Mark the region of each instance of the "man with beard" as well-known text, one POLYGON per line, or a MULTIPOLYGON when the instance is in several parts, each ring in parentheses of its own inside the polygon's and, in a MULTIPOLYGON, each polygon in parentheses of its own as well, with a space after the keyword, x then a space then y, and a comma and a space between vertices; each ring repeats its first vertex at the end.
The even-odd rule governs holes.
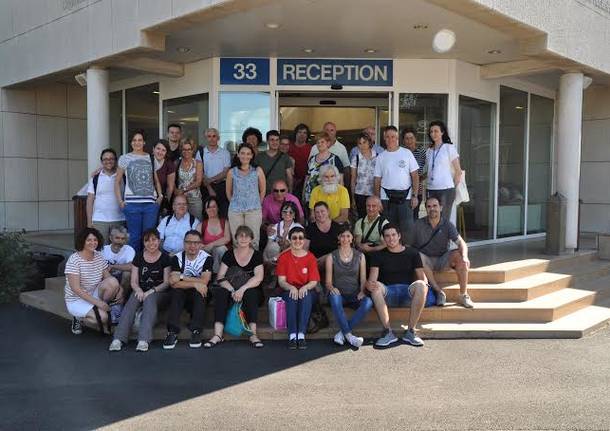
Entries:
POLYGON ((349 194, 347 188, 339 184, 339 173, 337 168, 332 165, 325 165, 320 168, 320 176, 321 184, 315 187, 312 191, 309 203, 309 207, 312 211, 317 202, 326 202, 328 205, 331 219, 338 223, 346 223, 348 219, 350 204, 349 194))

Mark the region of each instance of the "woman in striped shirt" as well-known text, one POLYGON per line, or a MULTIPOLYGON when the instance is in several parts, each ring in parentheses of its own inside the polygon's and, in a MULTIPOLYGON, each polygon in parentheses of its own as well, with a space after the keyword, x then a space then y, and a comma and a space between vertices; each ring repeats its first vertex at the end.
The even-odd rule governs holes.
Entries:
POLYGON ((110 274, 107 262, 99 251, 103 244, 103 239, 99 231, 93 228, 84 228, 77 237, 75 244, 77 251, 69 257, 65 269, 66 278, 65 293, 65 301, 68 312, 73 316, 72 331, 75 335, 82 333, 81 319, 93 325, 99 324, 96 314, 96 310, 103 324, 107 323, 109 317, 110 303, 122 303, 122 292, 118 280, 110 274))

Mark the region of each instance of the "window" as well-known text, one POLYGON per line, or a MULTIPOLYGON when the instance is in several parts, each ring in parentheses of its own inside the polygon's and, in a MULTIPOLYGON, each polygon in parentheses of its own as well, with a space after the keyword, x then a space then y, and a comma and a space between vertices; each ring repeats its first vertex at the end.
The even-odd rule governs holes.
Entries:
POLYGON ((110 139, 109 146, 114 149, 120 156, 123 152, 123 114, 122 110, 123 106, 122 101, 122 90, 109 93, 109 135, 110 139))
POLYGON ((429 145, 428 132, 428 125, 431 121, 440 120, 447 123, 447 111, 448 95, 444 94, 428 94, 404 93, 399 95, 399 129, 411 128, 416 130, 418 146, 423 146, 425 147, 429 145))
MULTIPOLYGON (((140 129, 144 130, 147 143, 151 146, 159 136, 159 88, 158 83, 132 88, 125 90, 125 106, 127 122, 127 132, 128 138, 135 131, 140 129)), ((131 143, 127 142, 127 152, 131 151, 130 144, 131 143)))
POLYGON ((168 124, 179 124, 182 128, 182 134, 184 138, 192 138, 198 146, 205 143, 201 141, 208 126, 209 109, 208 102, 208 94, 201 94, 190 96, 165 100, 163 103, 163 132, 165 136, 168 124))
POLYGON ((241 142, 241 137, 245 129, 249 127, 253 127, 259 129, 264 137, 269 128, 271 119, 270 94, 265 92, 221 92, 219 98, 219 123, 220 145, 230 151, 234 153, 241 142))

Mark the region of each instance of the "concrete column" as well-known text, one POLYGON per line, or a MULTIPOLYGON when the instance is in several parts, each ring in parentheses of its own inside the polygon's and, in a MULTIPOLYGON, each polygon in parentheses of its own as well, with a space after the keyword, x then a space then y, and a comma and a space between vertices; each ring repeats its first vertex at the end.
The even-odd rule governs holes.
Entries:
POLYGON ((101 151, 109 146, 109 104, 108 81, 108 71, 97 67, 91 67, 86 71, 87 83, 87 150, 88 174, 97 168, 101 164, 99 159, 101 151))
POLYGON ((566 73, 560 77, 557 117, 557 191, 567 198, 566 227, 565 245, 569 252, 577 248, 578 233, 579 189, 580 177, 582 118, 583 88, 584 78, 583 73, 566 73))

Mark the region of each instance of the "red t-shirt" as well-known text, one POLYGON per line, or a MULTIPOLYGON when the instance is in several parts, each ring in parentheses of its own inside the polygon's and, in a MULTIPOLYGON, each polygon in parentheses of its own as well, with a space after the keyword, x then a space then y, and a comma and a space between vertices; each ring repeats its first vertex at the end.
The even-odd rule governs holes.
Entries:
POLYGON ((308 160, 312 147, 309 143, 299 147, 293 143, 290 146, 288 154, 295 159, 295 164, 294 173, 296 178, 300 180, 304 179, 308 171, 308 160))
POLYGON ((299 257, 294 256, 291 251, 287 251, 279 256, 276 271, 277 276, 286 276, 286 281, 290 284, 298 288, 299 288, 311 281, 320 281, 320 275, 318 269, 317 261, 315 257, 310 251, 305 256, 299 257))

